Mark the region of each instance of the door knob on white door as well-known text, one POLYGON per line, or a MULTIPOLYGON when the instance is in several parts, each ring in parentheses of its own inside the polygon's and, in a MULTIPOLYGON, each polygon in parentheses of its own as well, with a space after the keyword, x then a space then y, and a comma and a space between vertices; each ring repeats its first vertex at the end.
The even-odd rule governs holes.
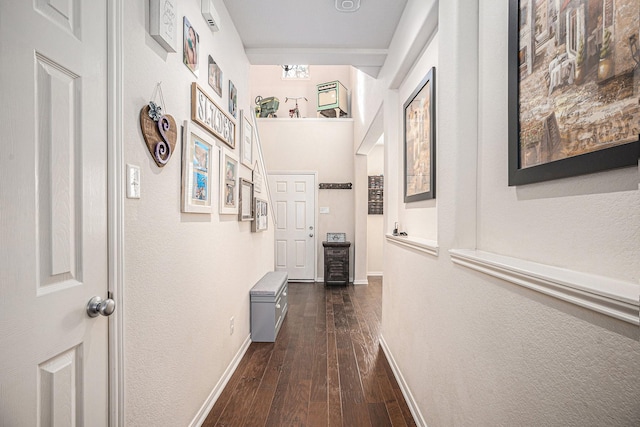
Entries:
POLYGON ((314 236, 311 232, 309 235, 309 237, 313 237, 314 236))
POLYGON ((99 315, 106 316, 110 316, 115 310, 115 302, 113 299, 109 298, 105 300, 98 296, 94 296, 87 304, 87 314, 91 317, 96 317, 99 315))

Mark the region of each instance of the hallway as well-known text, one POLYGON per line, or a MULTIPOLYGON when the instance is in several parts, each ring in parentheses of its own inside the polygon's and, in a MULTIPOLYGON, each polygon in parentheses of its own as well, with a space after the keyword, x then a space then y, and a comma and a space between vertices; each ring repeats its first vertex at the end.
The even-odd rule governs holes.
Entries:
POLYGON ((369 286, 329 287, 318 283, 314 285, 289 283, 289 311, 275 343, 252 343, 235 372, 206 419, 204 427, 227 426, 415 426, 414 421, 379 343, 382 284, 381 278, 369 278, 369 286))

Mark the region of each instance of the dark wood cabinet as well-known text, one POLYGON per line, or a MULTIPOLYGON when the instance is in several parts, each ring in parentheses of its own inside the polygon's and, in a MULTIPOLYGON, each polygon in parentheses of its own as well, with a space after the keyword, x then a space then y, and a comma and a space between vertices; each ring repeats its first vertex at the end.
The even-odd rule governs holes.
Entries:
POLYGON ((324 252, 324 281, 325 285, 331 285, 338 284, 347 285, 349 282, 349 254, 350 242, 327 242, 323 242, 324 252))

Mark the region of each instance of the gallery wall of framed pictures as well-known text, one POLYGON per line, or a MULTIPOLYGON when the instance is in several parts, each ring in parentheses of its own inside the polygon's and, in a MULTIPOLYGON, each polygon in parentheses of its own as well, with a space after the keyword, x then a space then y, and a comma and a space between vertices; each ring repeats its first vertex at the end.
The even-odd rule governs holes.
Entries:
MULTIPOLYGON (((211 214, 217 211, 220 215, 237 215, 239 221, 260 222, 251 228, 258 232, 266 229, 267 213, 267 202, 259 198, 257 203, 255 193, 260 196, 264 183, 260 163, 261 159, 254 157, 257 141, 255 123, 251 115, 252 109, 244 110, 238 107, 238 89, 231 79, 226 79, 215 52, 209 51, 206 47, 207 28, 197 16, 177 16, 176 0, 164 2, 151 0, 149 14, 150 34, 166 52, 176 52, 181 56, 184 67, 192 77, 190 88, 190 120, 184 120, 182 128, 182 148, 180 208, 183 213, 211 214), (200 85, 201 78, 207 80, 207 85, 200 85)), ((145 134, 145 140, 152 138, 150 149, 153 155, 154 138, 145 134)), ((160 107, 152 103, 161 115, 160 107)))

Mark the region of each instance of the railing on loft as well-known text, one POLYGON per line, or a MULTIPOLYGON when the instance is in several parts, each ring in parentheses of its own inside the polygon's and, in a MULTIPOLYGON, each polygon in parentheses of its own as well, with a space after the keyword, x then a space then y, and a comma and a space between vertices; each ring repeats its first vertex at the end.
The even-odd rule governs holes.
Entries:
POLYGON ((261 170, 259 172, 263 178, 262 184, 265 192, 266 190, 269 205, 272 213, 269 215, 272 219, 274 227, 276 226, 276 221, 274 213, 274 207, 269 186, 269 180, 268 180, 266 167, 263 155, 262 147, 256 119, 255 115, 252 114, 253 126, 254 133, 257 151, 259 159, 259 166, 261 170))

